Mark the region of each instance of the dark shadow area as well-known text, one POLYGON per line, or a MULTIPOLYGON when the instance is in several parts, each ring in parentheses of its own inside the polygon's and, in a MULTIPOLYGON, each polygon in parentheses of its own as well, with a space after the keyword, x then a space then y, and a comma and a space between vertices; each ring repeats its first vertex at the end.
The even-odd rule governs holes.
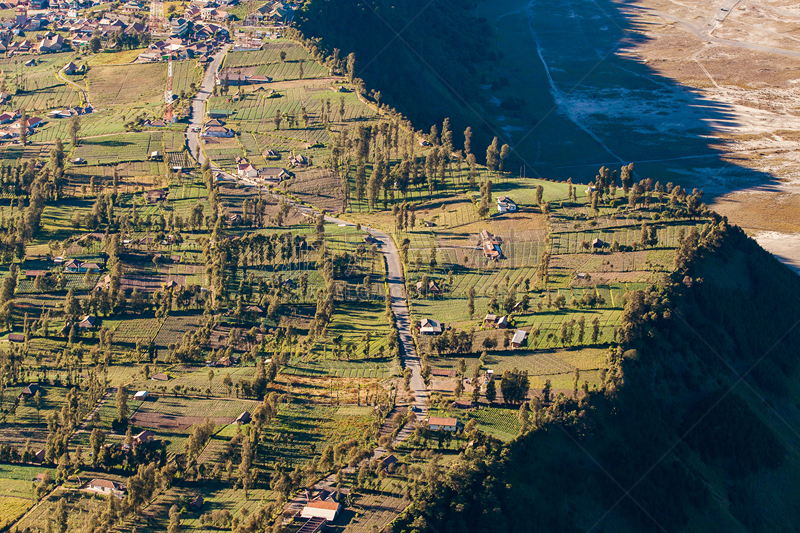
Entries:
POLYGON ((648 42, 647 28, 635 20, 637 5, 608 0, 556 1, 502 0, 467 6, 451 1, 428 3, 421 0, 396 4, 383 0, 358 2, 313 0, 297 15, 299 26, 306 36, 319 38, 321 47, 331 52, 338 47, 341 59, 351 52, 356 54, 355 76, 363 78, 369 90, 381 91, 381 100, 408 116, 421 131, 450 117, 456 149, 462 148, 464 127, 473 127, 472 151, 481 160, 493 135, 513 148, 505 169, 521 175, 586 183, 592 181, 601 165, 618 170, 623 163, 635 163, 635 176, 707 191, 706 201, 714 194, 774 183, 773 176, 726 161, 724 143, 712 137, 739 123, 731 105, 710 100, 700 92, 663 75, 626 51, 648 42))

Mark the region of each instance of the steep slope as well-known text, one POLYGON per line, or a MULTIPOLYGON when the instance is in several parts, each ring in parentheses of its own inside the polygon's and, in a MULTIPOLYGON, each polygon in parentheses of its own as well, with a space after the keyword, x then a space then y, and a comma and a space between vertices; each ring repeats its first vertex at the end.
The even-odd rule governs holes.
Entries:
POLYGON ((480 134, 482 110, 474 101, 485 65, 496 58, 491 45, 491 31, 485 21, 472 16, 471 4, 457 0, 430 2, 426 0, 412 0, 396 3, 385 0, 367 0, 360 2, 345 0, 309 0, 296 15, 296 25, 306 38, 318 40, 319 46, 331 53, 337 48, 342 59, 352 52, 356 54, 355 77, 364 79, 368 88, 382 92, 381 102, 397 109, 418 126, 437 123, 450 116, 454 131, 459 132, 469 125, 476 131, 475 145, 486 145, 488 134, 480 134))
POLYGON ((795 488, 800 480, 798 453, 800 416, 796 350, 800 342, 800 279, 738 229, 718 219, 716 223, 686 237, 681 246, 675 272, 660 286, 628 295, 623 324, 622 345, 610 350, 602 387, 578 401, 562 397, 545 409, 535 409, 535 428, 504 447, 490 442, 466 451, 455 465, 439 473, 432 472, 414 487, 414 504, 397 524, 395 531, 755 531, 796 531, 800 497, 795 488))

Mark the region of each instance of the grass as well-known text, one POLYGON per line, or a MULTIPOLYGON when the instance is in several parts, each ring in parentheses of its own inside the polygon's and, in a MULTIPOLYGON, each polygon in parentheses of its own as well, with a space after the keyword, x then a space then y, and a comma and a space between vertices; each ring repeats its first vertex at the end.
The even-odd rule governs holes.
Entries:
POLYGON ((10 526, 19 520, 35 503, 31 500, 23 498, 4 496, 0 496, 0 529, 4 529, 10 526))
POLYGON ((152 64, 135 64, 123 66, 96 66, 89 71, 86 78, 91 101, 100 108, 116 106, 129 110, 157 106, 163 104, 163 93, 166 82, 166 64, 162 63, 152 64))
POLYGON ((98 165, 137 161, 147 161, 151 152, 157 150, 162 150, 162 144, 154 139, 155 135, 148 132, 136 132, 124 134, 93 138, 83 138, 72 154, 73 157, 80 157, 86 160, 88 165, 98 165))

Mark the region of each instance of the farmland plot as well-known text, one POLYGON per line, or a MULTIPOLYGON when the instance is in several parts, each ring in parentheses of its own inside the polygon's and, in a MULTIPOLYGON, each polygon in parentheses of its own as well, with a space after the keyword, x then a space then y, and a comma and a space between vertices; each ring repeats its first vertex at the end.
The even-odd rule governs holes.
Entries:
POLYGON ((135 64, 111 67, 99 66, 92 68, 87 76, 87 84, 89 88, 91 101, 99 107, 122 106, 127 108, 136 107, 140 108, 149 105, 160 105, 163 101, 163 92, 166 82, 167 66, 164 62, 150 64, 135 64))

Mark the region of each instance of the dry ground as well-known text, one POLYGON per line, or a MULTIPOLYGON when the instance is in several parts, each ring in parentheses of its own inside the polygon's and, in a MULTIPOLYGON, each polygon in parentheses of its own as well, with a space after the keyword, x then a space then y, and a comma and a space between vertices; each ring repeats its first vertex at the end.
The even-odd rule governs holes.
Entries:
POLYGON ((496 26, 506 58, 489 80, 504 74, 511 80, 507 89, 486 88, 487 109, 494 127, 507 133, 524 164, 546 177, 592 179, 600 164, 618 168, 622 163, 635 162, 637 175, 705 190, 705 200, 735 223, 743 227, 783 260, 800 262, 800 246, 789 242, 800 239, 800 215, 796 209, 800 187, 800 92, 800 4, 791 0, 740 0, 728 13, 720 10, 729 0, 577 0, 567 3, 552 3, 539 0, 499 0, 479 4, 478 12, 496 26), (520 118, 499 107, 499 102, 512 95, 527 100, 520 118))

